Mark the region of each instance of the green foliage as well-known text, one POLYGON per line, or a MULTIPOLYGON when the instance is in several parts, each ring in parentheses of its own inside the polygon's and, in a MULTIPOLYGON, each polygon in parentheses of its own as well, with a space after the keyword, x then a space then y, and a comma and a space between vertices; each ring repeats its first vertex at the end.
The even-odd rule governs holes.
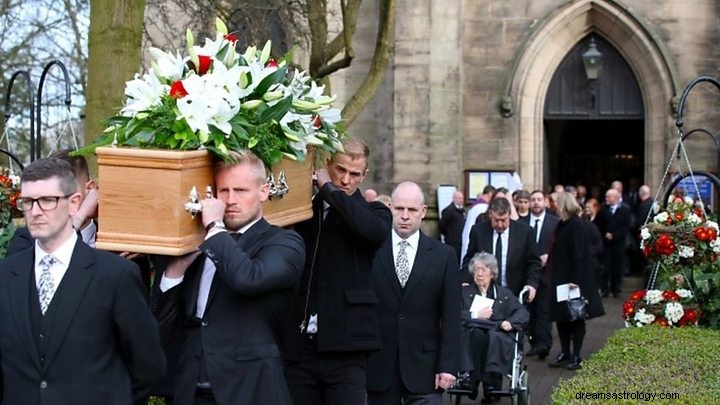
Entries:
MULTIPOLYGON (((553 403, 559 404, 574 403, 607 403, 601 400, 580 400, 577 393, 632 393, 636 392, 664 394, 676 393, 680 395, 679 400, 660 400, 659 403, 682 403, 703 404, 720 402, 720 374, 717 366, 720 362, 720 331, 701 328, 664 328, 654 325, 641 328, 629 328, 618 330, 608 341, 604 348, 583 363, 583 368, 572 378, 561 381, 552 396, 553 403)), ((619 400, 612 403, 637 403, 637 400, 619 400)))
POLYGON ((9 221, 4 227, 0 228, 0 258, 4 258, 6 254, 9 243, 13 236, 15 232, 16 228, 13 222, 9 221))

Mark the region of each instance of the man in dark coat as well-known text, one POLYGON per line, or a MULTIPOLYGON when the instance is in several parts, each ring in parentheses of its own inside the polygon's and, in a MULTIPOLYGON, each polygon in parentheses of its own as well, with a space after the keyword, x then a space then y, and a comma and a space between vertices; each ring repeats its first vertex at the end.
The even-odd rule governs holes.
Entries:
POLYGON ((530 200, 530 215, 519 220, 531 226, 538 246, 538 253, 542 263, 540 283, 535 299, 530 306, 530 323, 528 327, 531 349, 526 355, 531 356, 537 355, 541 360, 546 358, 550 351, 552 344, 551 323, 549 319, 550 291, 550 275, 546 265, 548 254, 550 250, 553 235, 559 220, 557 216, 550 213, 546 210, 546 202, 545 193, 540 190, 536 190, 531 193, 530 200))
POLYGON ((460 191, 453 192, 453 201, 442 212, 441 218, 439 222, 439 228, 445 243, 451 246, 456 251, 459 263, 460 257, 462 246, 462 233, 465 221, 465 212, 463 204, 464 200, 464 194, 460 191))
POLYGON ((2 404, 108 404, 127 405, 148 395, 152 386, 163 377, 165 364, 156 323, 147 305, 137 266, 124 258, 91 248, 81 241, 72 226, 72 217, 81 205, 76 180, 69 163, 53 158, 37 160, 25 168, 22 174, 21 196, 17 204, 24 212, 33 246, 19 251, 0 262, 0 364, 2 371, 2 404))
MULTIPOLYGON (((489 206, 490 221, 486 221, 474 226, 470 234, 470 240, 467 253, 463 260, 461 269, 467 269, 470 259, 478 252, 483 252, 493 253, 498 259, 499 273, 497 282, 500 286, 510 289, 516 296, 525 287, 529 287, 530 291, 528 298, 530 302, 534 299, 540 280, 541 261, 537 252, 537 245, 532 229, 528 225, 509 219, 511 209, 509 201, 505 198, 495 198, 489 206), (496 250, 500 246, 500 251, 496 250)), ((464 279, 469 281, 469 275, 464 279)))
POLYGON ((344 140, 344 151, 326 160, 326 169, 316 170, 318 192, 313 199, 313 218, 295 225, 295 230, 305 239, 307 258, 300 283, 296 286, 283 333, 283 352, 286 363, 286 371, 294 400, 298 404, 366 404, 366 368, 368 352, 381 348, 376 307, 378 299, 370 285, 370 273, 375 252, 387 238, 391 228, 391 212, 381 201, 367 202, 358 188, 368 172, 368 146, 358 139, 351 138, 344 140))
POLYGON ((420 225, 427 211, 422 190, 416 183, 405 182, 398 185, 392 194, 393 230, 376 255, 372 273, 372 285, 379 299, 378 314, 383 345, 380 351, 372 353, 368 360, 367 375, 368 405, 394 404, 421 401, 428 404, 442 404, 442 391, 452 386, 459 367, 460 337, 460 313, 461 305, 459 276, 454 251, 447 246, 427 236, 420 231, 420 225))
POLYGON ((208 232, 198 251, 169 261, 154 292, 153 307, 164 335, 180 333, 183 349, 178 362, 174 400, 175 405, 207 404, 232 405, 240 402, 251 404, 292 404, 284 372, 278 341, 281 316, 286 309, 290 290, 299 278, 304 260, 304 245, 298 233, 269 225, 262 216, 262 202, 266 201, 269 191, 263 163, 250 151, 230 152, 233 163, 222 162, 216 167, 215 180, 217 198, 202 199, 202 221, 208 232))
POLYGON ((601 232, 603 235, 605 246, 605 274, 602 281, 601 289, 604 297, 610 292, 617 298, 621 291, 623 275, 627 259, 625 250, 626 240, 629 234, 632 222, 632 214, 629 207, 620 201, 620 192, 612 188, 606 191, 605 204, 601 210, 603 228, 601 232))

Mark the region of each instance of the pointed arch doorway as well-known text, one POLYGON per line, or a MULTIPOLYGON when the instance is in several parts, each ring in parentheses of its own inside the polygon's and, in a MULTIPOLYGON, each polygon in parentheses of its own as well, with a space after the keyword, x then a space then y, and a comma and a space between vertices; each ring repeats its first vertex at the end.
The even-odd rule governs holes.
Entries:
POLYGON ((592 33, 577 43, 563 59, 550 81, 544 110, 546 178, 550 184, 582 184, 586 186, 589 194, 600 198, 613 180, 621 180, 626 187, 635 189, 644 181, 644 107, 638 82, 628 64, 618 51, 599 35, 592 33), (602 56, 602 68, 597 79, 588 80, 582 56, 592 47, 598 50, 602 56))

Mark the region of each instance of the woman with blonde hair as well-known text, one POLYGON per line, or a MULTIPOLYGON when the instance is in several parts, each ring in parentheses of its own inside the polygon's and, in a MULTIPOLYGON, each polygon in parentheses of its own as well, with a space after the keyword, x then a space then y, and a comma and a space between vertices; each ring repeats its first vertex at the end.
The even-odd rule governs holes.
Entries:
POLYGON ((604 315, 604 310, 597 286, 594 266, 591 259, 591 246, 587 231, 579 216, 582 210, 574 197, 568 193, 560 193, 557 202, 557 212, 561 220, 556 229, 555 239, 550 251, 547 266, 552 276, 551 283, 551 298, 550 319, 556 323, 562 351, 555 360, 549 363, 550 367, 564 367, 570 370, 580 369, 581 360, 580 355, 586 328, 584 319, 576 320, 571 320, 566 301, 557 302, 557 286, 567 285, 572 292, 578 289, 581 296, 587 300, 587 319, 604 315))

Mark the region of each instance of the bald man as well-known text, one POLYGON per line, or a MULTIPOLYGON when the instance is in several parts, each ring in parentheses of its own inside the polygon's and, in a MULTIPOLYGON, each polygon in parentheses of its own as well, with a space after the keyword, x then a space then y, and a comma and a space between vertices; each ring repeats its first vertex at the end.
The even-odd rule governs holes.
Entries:
POLYGON ((632 225, 632 213, 629 207, 621 202, 621 192, 614 188, 610 188, 605 195, 605 204, 602 209, 601 214, 602 218, 601 231, 603 235, 605 248, 605 272, 601 280, 601 289, 604 298, 611 292, 615 298, 620 296, 623 274, 626 263, 625 242, 632 225))
POLYGON ((445 243, 452 247, 456 251, 459 263, 460 257, 462 246, 462 234, 465 221, 464 198, 464 194, 460 191, 454 191, 452 203, 442 210, 439 228, 445 243))

